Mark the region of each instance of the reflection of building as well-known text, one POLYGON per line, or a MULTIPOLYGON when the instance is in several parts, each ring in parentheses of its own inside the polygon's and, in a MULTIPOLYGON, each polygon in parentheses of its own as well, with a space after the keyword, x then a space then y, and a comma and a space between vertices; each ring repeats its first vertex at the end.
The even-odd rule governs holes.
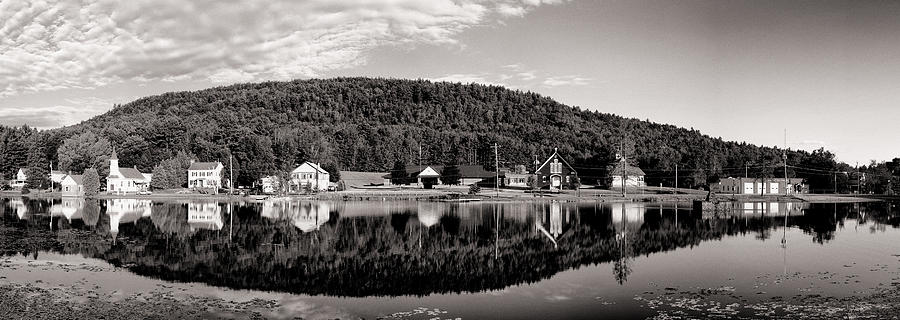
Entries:
POLYGON ((188 217, 187 221, 192 231, 196 229, 221 230, 224 224, 220 206, 216 203, 212 202, 206 203, 192 203, 187 203, 187 211, 188 217))
POLYGON ((614 223, 618 223, 625 221, 629 224, 633 224, 635 223, 639 225, 643 223, 646 206, 642 203, 609 203, 612 211, 612 219, 614 223))
POLYGON ((790 216, 801 215, 803 214, 803 209, 808 208, 808 204, 804 203, 784 202, 783 203, 777 202, 743 202, 740 206, 740 212, 743 215, 759 215, 782 216, 786 214, 790 216))
POLYGON ((84 200, 83 198, 63 198, 60 203, 55 204, 51 206, 50 210, 51 216, 56 217, 62 216, 71 222, 74 219, 82 219, 83 214, 84 200))
POLYGON ((549 206, 549 211, 544 211, 540 213, 539 219, 535 221, 535 228, 547 235, 554 243, 568 228, 578 209, 571 206, 564 206, 558 202, 551 202, 549 206))
POLYGON ((106 211, 110 218, 110 231, 114 237, 118 234, 120 224, 136 222, 143 217, 149 217, 151 214, 151 200, 126 199, 111 199, 107 201, 107 209, 106 211))
POLYGON ((290 220, 294 226, 305 232, 310 232, 316 230, 323 225, 329 220, 331 207, 329 203, 325 202, 276 201, 268 201, 263 203, 263 207, 261 216, 276 220, 290 220))
POLYGON ((713 192, 721 193, 744 194, 785 194, 808 193, 808 186, 803 183, 803 178, 789 178, 786 180, 782 178, 735 178, 729 177, 721 180, 711 186, 713 192))
POLYGON ((438 223, 442 214, 440 204, 433 202, 419 202, 417 210, 417 217, 420 223, 427 227, 430 227, 438 223))
POLYGON ((11 199, 10 202, 10 207, 11 207, 13 211, 15 211, 19 219, 27 219, 28 210, 22 200, 18 199, 11 199))
POLYGON ((136 193, 136 192, 148 190, 151 180, 151 175, 142 173, 135 168, 120 168, 118 164, 118 159, 114 150, 109 161, 110 161, 110 171, 107 180, 107 191, 111 193, 136 193))

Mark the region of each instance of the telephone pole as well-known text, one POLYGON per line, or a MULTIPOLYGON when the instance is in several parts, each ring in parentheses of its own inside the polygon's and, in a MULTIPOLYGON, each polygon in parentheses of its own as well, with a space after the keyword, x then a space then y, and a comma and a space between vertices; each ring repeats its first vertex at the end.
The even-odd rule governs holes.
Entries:
POLYGON ((788 190, 787 188, 788 184, 787 165, 787 157, 786 152, 787 148, 786 137, 786 128, 784 131, 784 143, 783 152, 784 174, 784 194, 788 194, 788 190))
POLYGON ((623 198, 628 196, 627 195, 627 183, 626 183, 628 176, 627 171, 628 167, 627 162, 627 157, 624 146, 624 140, 620 145, 620 149, 622 156, 623 169, 622 176, 622 186, 623 198))
POLYGON ((676 163, 675 168, 675 182, 674 186, 673 193, 676 193, 677 192, 678 184, 678 166, 676 163))
POLYGON ((499 165, 498 150, 498 146, 496 142, 495 143, 493 147, 495 152, 495 189, 496 197, 499 197, 499 165))
POLYGON ((230 194, 233 195, 234 194, 234 190, 233 188, 234 184, 233 165, 233 159, 232 161, 233 156, 229 153, 229 169, 230 171, 229 175, 230 179, 229 180, 230 190, 230 194))

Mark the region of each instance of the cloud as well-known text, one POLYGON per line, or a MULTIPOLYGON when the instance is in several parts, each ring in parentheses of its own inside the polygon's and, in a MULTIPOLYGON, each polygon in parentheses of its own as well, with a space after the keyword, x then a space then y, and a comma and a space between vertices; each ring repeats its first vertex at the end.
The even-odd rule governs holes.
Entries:
POLYGON ((111 109, 115 103, 132 100, 134 97, 119 99, 107 99, 92 97, 87 97, 83 98, 77 98, 65 99, 63 104, 59 104, 50 106, 28 106, 6 107, 0 108, 0 119, 3 119, 3 124, 15 126, 26 124, 39 129, 46 129, 53 128, 75 124, 88 119, 111 109))
POLYGON ((508 0, 489 2, 478 0, 315 0, 305 1, 283 0, 264 1, 178 0, 37 0, 33 1, 0 1, 0 97, 70 88, 88 89, 130 80, 145 81, 205 80, 223 84, 246 81, 281 80, 318 76, 326 72, 365 64, 367 52, 379 46, 429 44, 457 44, 456 35, 471 27, 498 22, 505 17, 521 16, 538 6, 560 1, 508 0))
POLYGON ((559 76, 546 78, 542 83, 543 85, 548 87, 567 86, 579 86, 586 85, 593 79, 589 78, 586 78, 574 75, 570 75, 568 76, 559 76))
MULTIPOLYGON (((475 83, 489 85, 494 85, 506 87, 515 87, 498 80, 492 80, 493 76, 484 72, 479 74, 454 74, 446 75, 441 77, 428 79, 435 82, 442 82, 461 83, 466 84, 475 83)), ((502 75, 497 77, 502 78, 502 75)))

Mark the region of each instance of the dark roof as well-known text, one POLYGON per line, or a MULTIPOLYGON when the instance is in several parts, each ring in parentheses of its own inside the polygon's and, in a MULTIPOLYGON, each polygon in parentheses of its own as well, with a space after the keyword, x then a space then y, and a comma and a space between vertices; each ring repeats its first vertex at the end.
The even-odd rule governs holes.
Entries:
MULTIPOLYGON (((635 165, 631 165, 629 164, 627 172, 628 176, 645 176, 645 172, 635 165)), ((624 171, 624 162, 619 161, 609 175, 616 176, 622 176, 624 171)))
POLYGON ((219 162, 193 162, 188 169, 189 170, 214 170, 219 164, 219 162))
POLYGON ((130 179, 146 179, 146 178, 143 173, 139 172, 137 169, 133 168, 120 168, 119 170, 120 172, 123 176, 123 178, 130 179))
MULTIPOLYGON (((460 176, 460 178, 492 178, 496 176, 495 172, 486 170, 480 165, 458 165, 460 176)), ((414 177, 426 168, 430 167, 435 170, 438 174, 442 174, 442 172, 446 166, 440 165, 414 165, 406 167, 406 171, 409 177, 414 177)), ((391 174, 389 173, 383 176, 383 178, 391 178, 391 174)), ((505 176, 502 169, 499 176, 505 176)))
POLYGON ((495 172, 485 170, 483 166, 479 165, 460 165, 458 166, 461 178, 491 178, 496 176, 495 172))

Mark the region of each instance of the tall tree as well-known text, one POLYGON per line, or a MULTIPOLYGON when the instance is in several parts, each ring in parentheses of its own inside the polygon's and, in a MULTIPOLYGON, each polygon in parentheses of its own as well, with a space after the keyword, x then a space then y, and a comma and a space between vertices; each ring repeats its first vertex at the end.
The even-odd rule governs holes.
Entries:
POLYGON ((50 187, 49 174, 49 162, 46 157, 46 154, 44 150, 44 142, 40 134, 34 134, 28 145, 30 145, 27 160, 27 167, 26 171, 27 177, 26 184, 26 188, 37 189, 46 189, 50 187))
POLYGON ((83 180, 84 196, 88 198, 96 197, 99 193, 100 187, 100 180, 99 175, 97 170, 93 168, 84 169, 83 180))
POLYGON ((391 171, 391 183, 397 185, 408 184, 408 173, 406 169, 406 166, 404 162, 398 160, 394 164, 393 168, 391 171))
POLYGON ((460 182, 460 171, 458 165, 454 164, 446 166, 442 169, 440 179, 443 184, 450 185, 458 185, 460 182))
POLYGON ((59 165, 62 170, 76 173, 92 167, 98 170, 98 174, 104 179, 109 173, 109 158, 112 152, 112 146, 108 140, 95 134, 89 130, 65 140, 57 151, 59 160, 59 165))

